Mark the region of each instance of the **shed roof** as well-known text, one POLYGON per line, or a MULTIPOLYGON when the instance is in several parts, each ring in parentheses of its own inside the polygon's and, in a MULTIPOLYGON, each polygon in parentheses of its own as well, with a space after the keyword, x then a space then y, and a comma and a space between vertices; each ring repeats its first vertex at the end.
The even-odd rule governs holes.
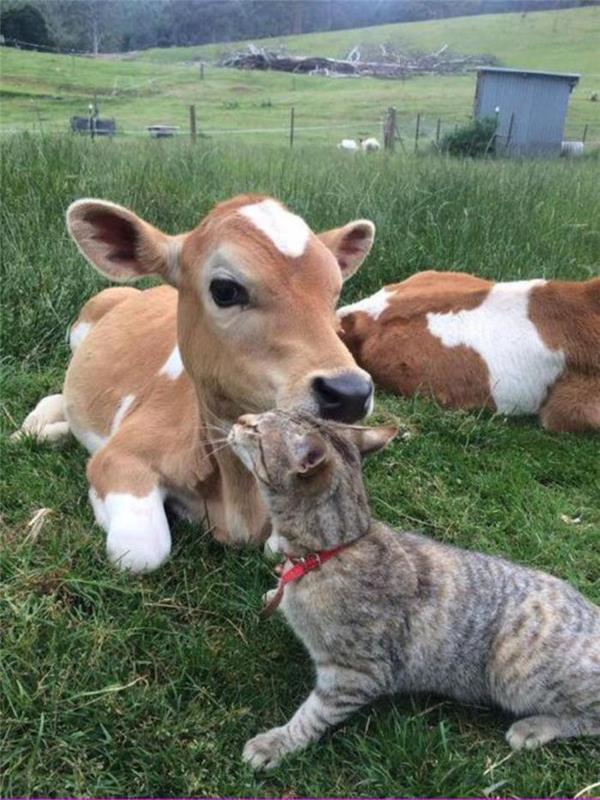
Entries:
POLYGON ((573 87, 578 82, 581 74, 575 73, 561 73, 521 69, 515 68, 509 68, 485 66, 477 67, 478 74, 484 72, 521 75, 522 77, 535 76, 540 76, 569 81, 573 87))

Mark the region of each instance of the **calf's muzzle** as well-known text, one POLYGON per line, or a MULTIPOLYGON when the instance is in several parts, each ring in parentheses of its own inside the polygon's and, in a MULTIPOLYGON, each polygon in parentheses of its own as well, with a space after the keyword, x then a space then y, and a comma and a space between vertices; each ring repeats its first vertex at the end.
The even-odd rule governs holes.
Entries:
POLYGON ((346 372, 332 377, 317 376, 313 381, 312 388, 318 404, 320 415, 324 418, 346 423, 353 423, 359 421, 368 413, 373 393, 373 383, 369 377, 351 372, 346 372))

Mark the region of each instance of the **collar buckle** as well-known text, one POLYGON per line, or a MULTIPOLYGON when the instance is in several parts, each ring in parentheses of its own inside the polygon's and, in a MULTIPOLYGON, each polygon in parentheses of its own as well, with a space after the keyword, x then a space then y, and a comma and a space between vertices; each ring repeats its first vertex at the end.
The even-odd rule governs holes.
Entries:
POLYGON ((323 560, 319 552, 313 552, 300 557, 291 558, 292 563, 300 565, 306 571, 311 571, 319 568, 323 565, 323 560))

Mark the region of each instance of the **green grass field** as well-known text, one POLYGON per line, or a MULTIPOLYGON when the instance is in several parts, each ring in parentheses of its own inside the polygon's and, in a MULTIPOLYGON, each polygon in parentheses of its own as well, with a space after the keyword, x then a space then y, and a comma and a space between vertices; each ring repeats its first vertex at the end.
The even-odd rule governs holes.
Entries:
MULTIPOLYGON (((102 531, 94 525, 84 473, 86 455, 74 441, 59 450, 29 440, 13 445, 6 438, 42 394, 59 391, 68 356, 64 332, 82 303, 105 282, 85 264, 64 229, 63 211, 75 197, 96 196, 123 203, 171 233, 191 227, 218 200, 246 190, 268 192, 285 200, 318 231, 361 216, 374 219, 379 233, 370 259, 344 292, 348 301, 425 267, 460 268, 503 279, 538 277, 586 278, 600 271, 600 187, 598 161, 510 163, 377 156, 352 162, 339 152, 316 154, 311 150, 232 148, 182 142, 91 142, 62 137, 24 136, 2 141, 3 214, 1 464, 0 707, 0 795, 7 795, 482 796, 592 796, 598 793, 600 741, 590 739, 556 744, 531 753, 511 754, 503 735, 510 721, 493 710, 465 707, 437 697, 394 698, 367 709, 305 753, 289 759, 272 775, 255 775, 240 762, 245 739, 288 718, 312 686, 310 660, 281 619, 260 621, 260 597, 274 582, 259 551, 224 549, 188 523, 175 526, 173 558, 157 574, 136 578, 117 573, 106 563, 102 531), (48 509, 41 528, 29 524, 41 508, 48 509)), ((502 555, 564 577, 600 603, 600 493, 597 436, 551 435, 539 429, 534 420, 445 411, 426 401, 380 396, 377 415, 409 426, 415 435, 368 462, 367 478, 374 514, 400 528, 421 529, 441 540, 502 555)))
MULTIPOLYGON (((198 58, 214 62, 224 45, 148 50, 133 56, 97 60, 0 48, 2 79, 2 115, 0 130, 66 131, 72 114, 87 114, 88 103, 97 95, 102 115, 115 117, 120 131, 141 135, 145 125, 166 121, 188 132, 188 105, 196 104, 200 131, 219 140, 259 141, 268 145, 286 142, 291 105, 296 108, 297 141, 322 143, 331 146, 342 138, 368 134, 381 136, 381 121, 388 106, 397 106, 402 134, 412 140, 417 112, 422 114, 422 134, 426 140, 434 135, 438 117, 446 131, 465 121, 472 115, 475 75, 449 76, 424 76, 404 81, 385 81, 367 78, 344 80, 311 76, 240 71, 207 66, 204 81, 199 81, 198 58)), ((356 44, 374 49, 383 42, 431 52, 446 43, 455 52, 467 54, 493 53, 506 66, 582 73, 582 79, 571 99, 565 136, 579 140, 588 124, 587 141, 600 143, 600 103, 589 102, 590 93, 600 90, 600 7, 549 12, 491 15, 395 25, 271 40, 266 44, 282 44, 294 53, 343 56, 356 44)))

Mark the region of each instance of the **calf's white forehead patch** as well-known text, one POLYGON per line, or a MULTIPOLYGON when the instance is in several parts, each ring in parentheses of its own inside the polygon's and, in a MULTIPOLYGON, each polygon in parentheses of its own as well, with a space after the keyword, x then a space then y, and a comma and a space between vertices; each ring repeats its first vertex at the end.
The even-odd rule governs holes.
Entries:
POLYGON ((305 250, 310 237, 310 229, 302 218, 290 212, 273 199, 267 199, 260 202, 242 207, 239 212, 244 216, 258 229, 271 240, 284 255, 292 257, 299 257, 305 250))
POLYGON ((469 346, 484 359, 489 371, 491 393, 499 413, 536 413, 544 400, 548 390, 565 368, 565 357, 562 351, 549 349, 542 340, 536 327, 528 316, 529 298, 532 289, 547 282, 539 280, 499 283, 494 286, 481 304, 473 309, 447 313, 427 313, 427 322, 430 333, 439 338, 446 347, 469 346))
POLYGON ((381 316, 388 307, 391 299, 394 293, 393 290, 383 288, 373 295, 355 303, 342 307, 337 310, 337 316, 342 317, 359 311, 367 314, 376 320, 381 316))
POLYGON ((158 375, 165 375, 175 381, 184 372, 184 368, 178 346, 175 346, 169 357, 165 363, 161 368, 158 375))

